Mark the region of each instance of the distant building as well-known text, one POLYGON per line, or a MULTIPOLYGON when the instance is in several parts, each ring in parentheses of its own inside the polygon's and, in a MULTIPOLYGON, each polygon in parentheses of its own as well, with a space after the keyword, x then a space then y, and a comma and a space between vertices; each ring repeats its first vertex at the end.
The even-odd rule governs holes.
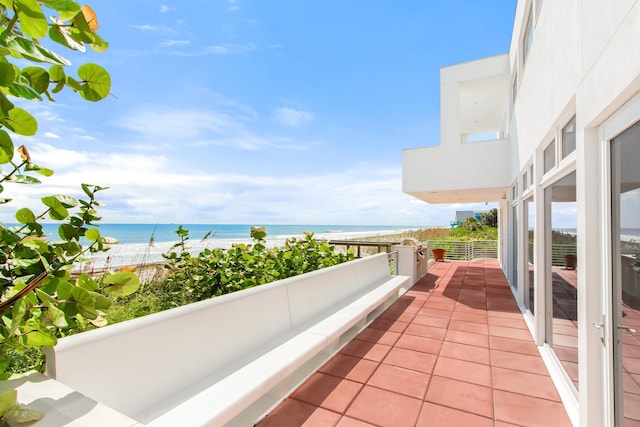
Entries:
POLYGON ((403 192, 429 203, 498 203, 499 261, 573 424, 581 426, 607 426, 640 425, 640 277, 640 202, 640 14, 640 1, 550 0, 518 0, 509 53, 441 68, 441 145, 403 150, 403 192), (577 239, 561 244, 552 230, 569 230, 577 239), (572 258, 577 262, 574 272, 565 261, 572 258))
POLYGON ((451 222, 451 228, 455 228, 459 226, 466 220, 471 217, 475 217, 478 221, 482 221, 482 214, 487 211, 456 211, 455 216, 455 220, 451 222))

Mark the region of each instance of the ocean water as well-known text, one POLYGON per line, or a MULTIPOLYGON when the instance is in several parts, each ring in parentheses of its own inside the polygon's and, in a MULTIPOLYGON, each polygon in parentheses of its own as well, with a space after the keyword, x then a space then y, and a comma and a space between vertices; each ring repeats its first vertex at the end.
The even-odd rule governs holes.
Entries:
MULTIPOLYGON (((240 242, 251 239, 250 232, 252 226, 264 226, 267 234, 267 240, 278 239, 294 236, 300 236, 307 232, 317 235, 340 235, 356 233, 374 234, 378 232, 386 234, 390 232, 412 229, 427 228, 426 226, 353 225, 285 225, 279 224, 275 225, 247 224, 182 224, 183 229, 189 230, 189 238, 193 241, 200 241, 206 236, 207 240, 220 240, 227 241, 232 240, 240 242)), ((175 231, 178 229, 179 224, 101 224, 97 226, 102 236, 116 238, 120 244, 144 244, 166 242, 177 242, 179 238, 175 231)), ((58 234, 58 224, 44 224, 44 230, 52 239, 56 239, 58 234)))
MULTIPOLYGON (((186 250, 195 255, 205 249, 227 249, 237 243, 251 243, 250 231, 252 226, 264 226, 267 231, 267 247, 282 246, 289 237, 300 237, 306 232, 313 233, 317 239, 335 240, 393 234, 407 230, 416 230, 422 228, 435 228, 431 226, 365 225, 287 225, 235 224, 183 224, 183 229, 189 230, 189 239, 186 243, 186 250)), ((178 228, 179 224, 100 224, 98 228, 103 237, 111 237, 117 239, 119 243, 110 245, 109 251, 90 255, 86 261, 78 265, 78 269, 83 271, 106 268, 117 268, 123 266, 163 262, 162 254, 169 252, 174 244, 180 240, 175 232, 178 228)), ((58 240, 58 224, 44 224, 43 229, 50 240, 58 240)))

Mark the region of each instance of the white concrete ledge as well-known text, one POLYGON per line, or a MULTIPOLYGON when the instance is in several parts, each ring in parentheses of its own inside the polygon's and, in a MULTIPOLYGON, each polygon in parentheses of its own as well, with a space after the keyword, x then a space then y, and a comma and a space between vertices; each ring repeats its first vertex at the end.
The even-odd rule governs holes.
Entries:
POLYGON ((396 299, 400 289, 408 283, 409 277, 390 275, 388 255, 383 253, 156 314, 61 339, 56 347, 47 351, 47 374, 61 382, 141 423, 153 426, 221 425, 250 426, 281 401, 396 299))
POLYGON ((9 424, 13 427, 25 426, 50 427, 68 426, 79 427, 118 427, 141 426, 138 422, 98 402, 87 397, 67 386, 38 372, 30 372, 19 378, 0 382, 0 393, 12 389, 16 389, 18 393, 18 400, 21 405, 44 412, 45 416, 39 421, 26 424, 22 423, 9 424))

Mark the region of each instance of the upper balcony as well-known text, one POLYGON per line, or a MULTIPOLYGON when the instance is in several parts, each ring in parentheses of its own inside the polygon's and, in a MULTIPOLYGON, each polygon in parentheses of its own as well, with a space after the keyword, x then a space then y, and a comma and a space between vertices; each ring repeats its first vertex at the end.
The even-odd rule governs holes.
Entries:
POLYGON ((441 146, 403 150, 403 191, 428 203, 462 203, 496 201, 505 197, 506 190, 510 184, 510 146, 507 134, 510 102, 510 77, 508 56, 507 54, 442 68, 441 73, 441 146))

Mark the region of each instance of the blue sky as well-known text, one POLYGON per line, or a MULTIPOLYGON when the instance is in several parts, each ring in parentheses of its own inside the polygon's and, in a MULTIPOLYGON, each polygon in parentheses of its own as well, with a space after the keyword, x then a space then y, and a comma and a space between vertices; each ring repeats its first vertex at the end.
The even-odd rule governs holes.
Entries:
POLYGON ((75 65, 96 61, 112 74, 112 96, 98 103, 84 102, 71 92, 59 94, 56 103, 29 104, 28 108, 38 118, 40 127, 36 137, 16 139, 28 146, 35 162, 57 171, 44 185, 5 189, 16 201, 0 210, 0 218, 7 221, 19 206, 34 206, 32 199, 55 192, 80 196, 80 181, 111 187, 101 198, 107 205, 100 210, 105 222, 178 223, 224 223, 377 224, 440 225, 453 220, 455 205, 428 205, 402 193, 401 170, 402 149, 439 144, 439 67, 508 52, 516 0, 413 1, 223 0, 176 2, 145 0, 126 3, 98 0, 88 3, 98 15, 99 34, 111 44, 107 52, 80 55, 60 49, 75 65))

